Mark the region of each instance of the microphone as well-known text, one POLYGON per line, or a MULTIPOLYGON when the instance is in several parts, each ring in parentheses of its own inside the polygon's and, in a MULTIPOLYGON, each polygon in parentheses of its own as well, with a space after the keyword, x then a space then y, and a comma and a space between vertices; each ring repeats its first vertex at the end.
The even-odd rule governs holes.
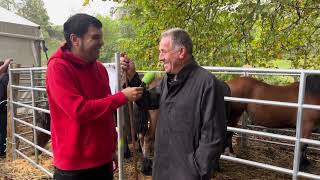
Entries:
POLYGON ((155 72, 149 72, 145 73, 144 77, 142 79, 142 84, 141 82, 140 87, 146 88, 146 86, 152 82, 155 78, 155 72))

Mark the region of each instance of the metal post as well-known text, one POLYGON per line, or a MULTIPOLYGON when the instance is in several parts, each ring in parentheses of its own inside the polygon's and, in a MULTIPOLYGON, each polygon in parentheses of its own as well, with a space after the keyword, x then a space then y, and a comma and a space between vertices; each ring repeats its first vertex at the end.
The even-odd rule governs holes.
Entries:
MULTIPOLYGON (((247 129, 247 123, 249 116, 245 110, 242 114, 241 119, 241 125, 243 129, 247 129)), ((248 138, 246 133, 241 133, 241 148, 243 149, 247 147, 247 140, 248 138)), ((249 77, 249 72, 247 71, 245 71, 243 76, 245 77, 249 77)), ((242 66, 248 68, 248 66, 246 65, 242 66)))
MULTIPOLYGON (((34 83, 33 79, 34 81, 33 70, 31 69, 29 70, 30 74, 30 82, 31 88, 34 88, 34 83)), ((37 145, 38 144, 37 137, 37 130, 33 127, 33 136, 35 145, 37 145)), ((35 107, 35 94, 34 89, 31 90, 32 102, 32 106, 35 107)), ((34 111, 36 111, 33 107, 32 111, 33 115, 33 126, 37 126, 36 125, 36 112, 34 111)), ((38 156, 38 151, 36 147, 37 146, 33 147, 35 148, 35 159, 36 163, 39 163, 38 156)))
MULTIPOLYGON (((243 129, 247 129, 247 122, 249 117, 247 113, 248 112, 244 112, 241 117, 241 125, 243 129)), ((247 140, 248 138, 246 133, 241 133, 241 148, 243 148, 243 149, 247 147, 247 140)))
POLYGON ((10 87, 9 85, 10 97, 10 115, 11 121, 12 137, 12 152, 13 160, 17 159, 16 158, 16 147, 15 130, 15 123, 14 118, 15 114, 14 114, 15 112, 13 108, 13 95, 12 80, 13 74, 12 76, 13 71, 11 71, 11 66, 9 66, 9 83, 10 87))
MULTIPOLYGON (((123 106, 117 109, 117 118, 118 136, 118 157, 119 175, 119 180, 123 180, 124 178, 124 173, 123 168, 124 170, 123 161, 124 155, 123 151, 124 147, 123 130, 124 114, 124 108, 123 106)), ((120 59, 120 55, 121 54, 115 53, 115 59, 117 78, 117 90, 118 92, 121 91, 121 78, 120 59)))
POLYGON ((302 131, 302 126, 303 108, 302 106, 304 102, 305 86, 305 72, 301 72, 300 79, 299 89, 298 104, 297 113, 296 132, 296 138, 294 155, 293 170, 293 174, 292 178, 293 180, 297 180, 297 176, 299 169, 300 160, 301 150, 300 151, 301 144, 300 140, 302 131))

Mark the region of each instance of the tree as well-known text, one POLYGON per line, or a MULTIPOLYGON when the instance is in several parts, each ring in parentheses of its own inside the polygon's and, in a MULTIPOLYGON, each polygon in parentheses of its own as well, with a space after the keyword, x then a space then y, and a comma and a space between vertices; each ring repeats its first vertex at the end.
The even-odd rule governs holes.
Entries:
POLYGON ((0 6, 10 11, 14 11, 15 10, 17 5, 15 1, 16 0, 0 0, 0 6))
POLYGON ((104 45, 101 50, 100 59, 104 61, 105 62, 109 62, 113 59, 114 55, 114 53, 119 52, 119 48, 117 40, 120 38, 121 38, 121 34, 119 30, 119 23, 116 21, 114 21, 110 18, 111 17, 98 15, 97 18, 101 21, 103 25, 102 30, 104 37, 104 45))
POLYGON ((44 6, 44 2, 41 0, 0 0, 0 6, 3 7, 8 10, 14 12, 23 17, 41 26, 42 33, 46 36, 44 37, 48 37, 48 31, 54 31, 51 29, 51 25, 49 21, 49 17, 47 11, 44 6))
POLYGON ((18 14, 35 23, 39 24, 43 31, 43 33, 48 31, 50 28, 49 17, 47 11, 44 6, 44 2, 41 0, 21 0, 21 3, 19 4, 20 8, 18 10, 18 14))
MULTIPOLYGON (((62 41, 64 41, 63 34, 63 30, 62 26, 52 26, 52 25, 49 21, 49 17, 47 11, 44 6, 44 2, 41 0, 0 0, 0 6, 1 6, 27 19, 39 25, 40 25, 41 31, 48 47, 49 49, 49 57, 54 51, 59 46, 60 46, 62 41)), ((43 53, 42 55, 42 59, 46 59, 43 53)), ((41 61, 44 62, 46 61, 41 61)))
POLYGON ((154 67, 159 67, 157 59, 158 55, 157 44, 158 46, 158 37, 162 31, 174 27, 180 27, 185 29, 191 34, 194 44, 194 56, 201 65, 232 66, 241 66, 244 64, 251 64, 257 67, 276 67, 273 61, 284 60, 288 60, 294 68, 318 68, 320 59, 319 50, 320 31, 319 6, 316 1, 286 0, 287 1, 277 0, 273 1, 263 0, 229 0, 225 1, 213 0, 196 0, 192 1, 180 0, 171 1, 161 0, 118 0, 123 6, 127 13, 122 20, 132 24, 135 36, 125 41, 123 47, 129 47, 128 51, 130 55, 135 58, 139 65, 139 69, 154 67))
POLYGON ((104 45, 101 50, 100 59, 105 62, 113 62, 114 54, 117 52, 124 52, 128 49, 130 49, 126 46, 123 46, 134 36, 132 33, 132 26, 129 24, 120 20, 114 20, 107 16, 98 15, 97 18, 102 22, 103 26, 102 30, 104 35, 104 45))

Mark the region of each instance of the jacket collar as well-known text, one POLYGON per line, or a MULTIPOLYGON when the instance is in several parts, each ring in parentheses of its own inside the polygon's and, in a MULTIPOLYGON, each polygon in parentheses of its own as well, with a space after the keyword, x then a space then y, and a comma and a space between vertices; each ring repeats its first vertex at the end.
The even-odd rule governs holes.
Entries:
POLYGON ((185 81, 188 77, 189 75, 196 66, 198 66, 198 63, 194 60, 193 55, 191 58, 187 60, 189 62, 178 72, 176 80, 172 80, 174 79, 174 75, 172 74, 167 74, 168 78, 168 83, 172 84, 170 85, 179 84, 185 82, 185 81))

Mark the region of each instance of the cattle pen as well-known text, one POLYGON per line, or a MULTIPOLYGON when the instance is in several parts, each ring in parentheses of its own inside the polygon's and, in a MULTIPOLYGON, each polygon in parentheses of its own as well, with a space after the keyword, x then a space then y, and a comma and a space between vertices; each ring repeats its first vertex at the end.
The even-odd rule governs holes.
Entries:
MULTIPOLYGON (((14 159, 20 157, 25 159, 45 173, 50 178, 52 178, 52 168, 47 169, 40 163, 38 157, 40 151, 50 158, 52 158, 51 148, 45 148, 38 145, 37 134, 42 133, 50 135, 49 131, 38 126, 36 121, 37 111, 44 113, 50 113, 48 109, 40 106, 40 102, 46 101, 46 93, 44 81, 46 67, 35 67, 33 68, 9 68, 10 112, 12 136, 12 150, 14 159), (28 82, 23 84, 20 80, 27 80, 28 82), (22 74, 27 75, 27 79, 22 79, 26 76, 16 74, 22 74), (29 94, 24 96, 18 94, 29 94), (20 143, 21 148, 16 145, 20 143), (29 153, 31 148, 33 153, 29 153), (26 131, 21 131, 22 128, 26 131)), ((297 115, 296 132, 294 136, 285 135, 249 129, 246 127, 240 128, 228 127, 228 130, 242 135, 252 135, 286 141, 294 143, 294 155, 292 168, 286 168, 273 165, 266 163, 253 161, 224 155, 220 156, 223 161, 228 161, 256 167, 273 171, 289 175, 295 180, 301 177, 313 179, 320 179, 320 174, 316 174, 299 171, 299 158, 301 154, 301 143, 304 143, 320 147, 320 140, 302 138, 302 131, 301 124, 304 109, 311 109, 320 110, 320 106, 307 104, 304 104, 304 89, 306 76, 310 74, 320 74, 320 71, 316 70, 273 69, 255 68, 218 67, 212 67, 204 66, 204 68, 210 71, 214 74, 234 74, 259 75, 274 75, 295 76, 299 78, 299 94, 297 103, 293 103, 241 98, 229 97, 225 97, 225 101, 229 101, 247 103, 252 103, 297 108, 297 115)), ((117 53, 115 56, 116 63, 104 64, 108 68, 109 76, 112 76, 113 82, 112 87, 113 93, 121 88, 120 83, 119 60, 119 56, 117 53)), ((123 145, 122 128, 118 128, 118 142, 119 163, 120 161, 118 179, 124 179, 123 156, 123 145)), ((121 107, 118 111, 118 127, 123 127, 123 122, 124 111, 121 107)))
POLYGON ((311 109, 320 110, 320 106, 315 105, 305 104, 304 103, 305 86, 306 76, 312 74, 320 74, 320 71, 314 70, 273 69, 255 68, 243 68, 221 67, 203 67, 211 71, 215 74, 224 73, 231 73, 235 74, 240 73, 240 74, 245 73, 245 75, 274 75, 299 76, 299 84, 298 103, 293 103, 283 102, 252 99, 229 97, 225 97, 225 101, 230 101, 246 103, 252 103, 268 105, 297 108, 297 114, 296 133, 295 137, 284 135, 277 134, 244 129, 230 127, 226 128, 230 131, 243 134, 248 134, 260 136, 265 137, 275 138, 276 139, 290 141, 295 143, 294 147, 294 157, 293 168, 291 169, 284 168, 268 164, 255 162, 233 157, 222 155, 222 159, 240 163, 261 168, 263 168, 283 173, 290 175, 292 175, 292 179, 297 179, 298 177, 302 177, 314 179, 320 179, 319 175, 312 174, 299 171, 299 158, 301 154, 300 148, 302 143, 314 145, 319 147, 320 143, 319 140, 314 140, 303 138, 301 138, 302 130, 302 123, 303 109, 311 109))

